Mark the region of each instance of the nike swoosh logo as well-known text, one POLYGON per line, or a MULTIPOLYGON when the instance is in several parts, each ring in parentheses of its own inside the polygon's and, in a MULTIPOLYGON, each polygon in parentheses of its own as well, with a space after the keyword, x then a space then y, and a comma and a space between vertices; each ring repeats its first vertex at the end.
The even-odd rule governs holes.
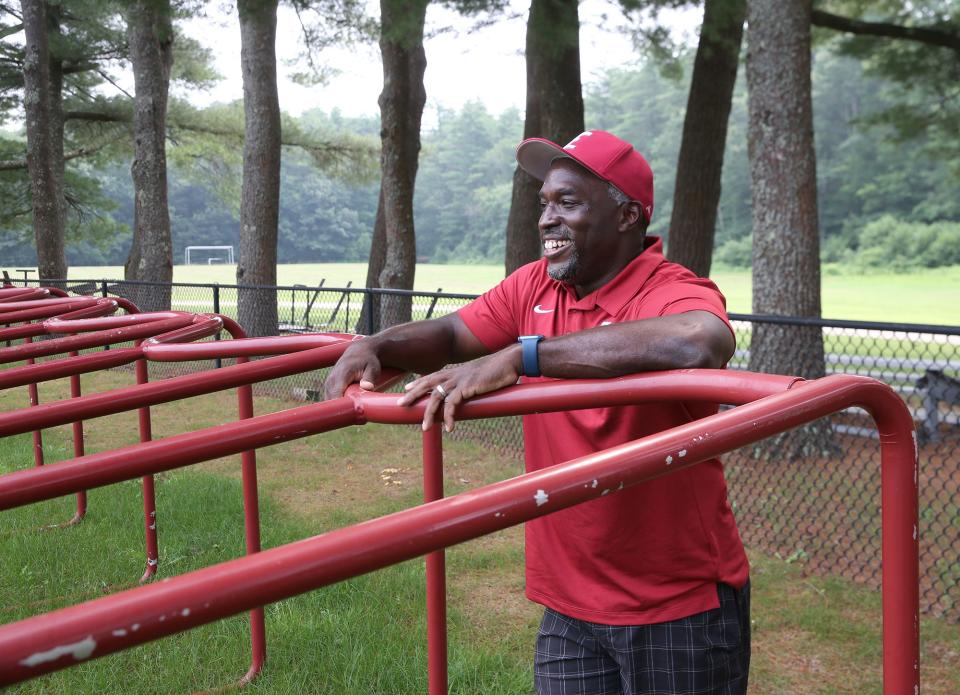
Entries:
POLYGON ((543 309, 540 304, 537 305, 533 308, 533 312, 541 314, 551 313, 555 310, 553 309, 543 309))

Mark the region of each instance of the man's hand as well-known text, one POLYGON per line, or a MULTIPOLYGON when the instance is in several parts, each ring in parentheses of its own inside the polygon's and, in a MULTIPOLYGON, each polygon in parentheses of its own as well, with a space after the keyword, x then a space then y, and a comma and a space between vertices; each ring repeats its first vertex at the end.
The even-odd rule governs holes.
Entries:
POLYGON ((381 372, 381 363, 370 338, 364 338, 351 344, 332 368, 324 383, 324 399, 328 400, 342 397, 346 389, 350 384, 359 382, 360 388, 369 390, 373 390, 381 372))
POLYGON ((397 401, 400 406, 409 406, 422 397, 428 395, 422 426, 423 431, 431 427, 441 406, 445 431, 452 432, 455 425, 454 419, 456 407, 466 399, 515 384, 521 375, 521 353, 519 343, 490 355, 480 358, 459 366, 425 375, 406 385, 406 393, 397 401))
POLYGON ((474 336, 457 314, 453 313, 435 319, 412 322, 391 327, 372 336, 353 342, 344 352, 332 369, 324 384, 324 398, 329 399, 342 397, 350 384, 359 382, 360 388, 368 390, 374 389, 383 368, 393 368, 425 374, 431 373, 448 363, 466 361, 489 353, 488 349, 474 336))

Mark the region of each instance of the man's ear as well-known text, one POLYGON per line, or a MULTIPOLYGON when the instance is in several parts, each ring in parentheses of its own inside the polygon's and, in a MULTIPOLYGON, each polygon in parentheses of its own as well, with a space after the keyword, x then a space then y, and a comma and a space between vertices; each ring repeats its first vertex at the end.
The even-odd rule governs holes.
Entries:
POLYGON ((623 232, 630 232, 635 230, 641 223, 643 219, 643 213, 641 204, 636 201, 630 201, 621 205, 619 209, 619 226, 618 231, 623 232))

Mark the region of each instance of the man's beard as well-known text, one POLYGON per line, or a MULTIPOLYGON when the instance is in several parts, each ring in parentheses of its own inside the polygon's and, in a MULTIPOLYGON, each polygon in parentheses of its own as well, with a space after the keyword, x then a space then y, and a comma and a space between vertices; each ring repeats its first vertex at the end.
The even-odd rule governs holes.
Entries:
POLYGON ((571 244, 568 259, 560 264, 551 264, 548 262, 547 269, 548 275, 553 279, 557 281, 571 283, 578 274, 580 270, 580 260, 578 251, 575 245, 571 244))

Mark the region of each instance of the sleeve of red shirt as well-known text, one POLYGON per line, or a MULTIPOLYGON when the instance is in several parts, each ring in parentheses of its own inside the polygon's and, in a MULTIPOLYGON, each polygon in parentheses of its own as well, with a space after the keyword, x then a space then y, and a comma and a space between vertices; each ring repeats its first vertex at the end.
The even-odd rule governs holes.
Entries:
POLYGON ((692 311, 707 311, 721 319, 735 337, 735 333, 728 319, 724 297, 715 284, 709 279, 692 276, 656 288, 645 298, 644 303, 658 308, 658 316, 674 315, 692 311))
POLYGON ((483 344, 491 352, 495 352, 515 342, 520 334, 517 320, 519 313, 513 301, 518 296, 517 287, 519 283, 518 276, 522 270, 513 274, 466 306, 458 310, 458 314, 468 328, 483 344))

